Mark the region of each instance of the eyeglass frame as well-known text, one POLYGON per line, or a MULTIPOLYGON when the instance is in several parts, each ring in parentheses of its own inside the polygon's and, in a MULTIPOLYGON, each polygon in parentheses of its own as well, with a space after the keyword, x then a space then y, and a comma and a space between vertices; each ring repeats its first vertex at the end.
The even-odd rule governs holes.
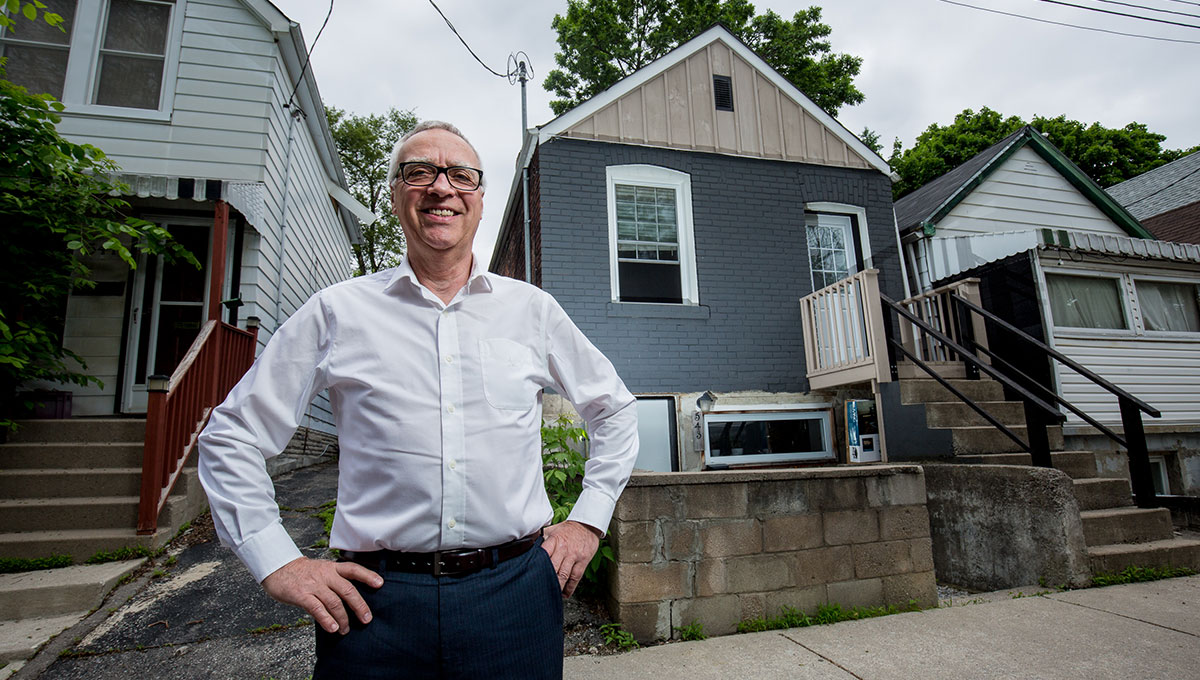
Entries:
POLYGON ((483 184, 483 170, 461 165, 442 167, 426 161, 405 161, 397 164, 396 173, 392 182, 399 181, 406 185, 421 188, 431 186, 437 182, 437 178, 442 175, 446 176, 448 184, 456 190, 473 192, 479 190, 483 184), (404 178, 404 168, 411 165, 423 165, 437 170, 429 184, 413 184, 404 178), (449 171, 456 169, 470 170, 478 174, 478 182, 475 187, 468 189, 463 188, 455 184, 450 178, 449 171))

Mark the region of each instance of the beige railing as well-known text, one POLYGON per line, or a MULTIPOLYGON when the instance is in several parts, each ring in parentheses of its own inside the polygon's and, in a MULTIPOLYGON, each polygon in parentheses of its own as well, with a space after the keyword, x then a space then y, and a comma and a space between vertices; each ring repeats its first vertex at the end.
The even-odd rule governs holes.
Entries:
MULTIPOLYGON (((958 281, 923 294, 911 297, 899 303, 905 309, 948 337, 961 339, 966 336, 959 327, 961 322, 954 312, 955 308, 950 301, 950 295, 955 293, 970 302, 982 306, 979 289, 979 279, 972 278, 958 281)), ((913 324, 901 319, 899 326, 901 344, 924 362, 954 362, 959 360, 956 354, 941 343, 934 340, 927 334, 915 332, 913 324)), ((986 332, 982 318, 971 315, 971 335, 978 345, 987 348, 986 332)), ((985 355, 981 360, 987 361, 985 355)))
POLYGON ((819 389, 869 381, 890 382, 890 375, 878 280, 878 271, 871 268, 801 298, 802 322, 810 388, 819 389))

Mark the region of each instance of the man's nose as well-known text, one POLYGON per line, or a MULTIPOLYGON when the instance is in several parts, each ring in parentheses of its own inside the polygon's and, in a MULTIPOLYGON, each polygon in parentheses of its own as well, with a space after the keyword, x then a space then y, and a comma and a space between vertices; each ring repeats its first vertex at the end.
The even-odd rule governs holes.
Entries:
POLYGON ((428 191, 437 195, 442 196, 452 195, 456 190, 450 183, 446 172, 439 172, 435 178, 434 183, 428 186, 428 191))

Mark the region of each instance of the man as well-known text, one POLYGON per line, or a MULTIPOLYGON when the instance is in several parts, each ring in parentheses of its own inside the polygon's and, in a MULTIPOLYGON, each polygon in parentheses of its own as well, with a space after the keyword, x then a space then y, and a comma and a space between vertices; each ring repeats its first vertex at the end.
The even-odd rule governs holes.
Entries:
POLYGON ((209 496, 217 531, 274 599, 304 608, 317 622, 316 678, 485 677, 562 677, 562 599, 572 594, 603 533, 637 456, 636 403, 604 356, 587 341, 552 298, 536 287, 485 272, 470 250, 481 216, 484 185, 477 152, 456 128, 443 122, 424 122, 403 138, 393 151, 388 177, 394 209, 407 237, 408 254, 397 268, 339 283, 316 294, 279 328, 253 367, 214 413, 200 440, 200 475, 209 496), (337 562, 304 558, 282 527, 263 459, 284 449, 313 396, 328 388, 340 440, 338 503, 330 543, 347 559, 337 562), (568 521, 541 529, 553 515, 543 487, 540 453, 541 393, 547 387, 567 396, 586 421, 592 438, 583 491, 568 521))

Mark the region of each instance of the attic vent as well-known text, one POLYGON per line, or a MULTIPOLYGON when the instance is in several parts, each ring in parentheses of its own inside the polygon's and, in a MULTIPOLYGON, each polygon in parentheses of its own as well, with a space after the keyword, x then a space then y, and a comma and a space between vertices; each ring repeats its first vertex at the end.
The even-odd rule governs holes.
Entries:
POLYGON ((713 85, 715 104, 716 110, 727 111, 734 111, 732 84, 730 76, 713 75, 713 85))

